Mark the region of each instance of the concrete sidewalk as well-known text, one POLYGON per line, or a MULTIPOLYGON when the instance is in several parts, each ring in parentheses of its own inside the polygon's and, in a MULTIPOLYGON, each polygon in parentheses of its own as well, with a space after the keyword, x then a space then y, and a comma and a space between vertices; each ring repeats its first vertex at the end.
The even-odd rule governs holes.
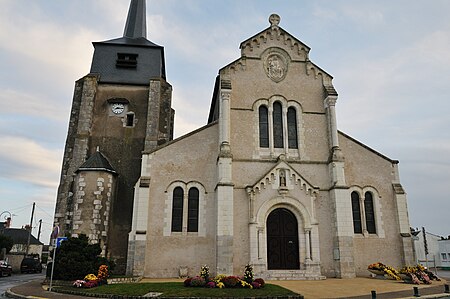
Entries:
POLYGON ((10 298, 39 298, 44 299, 42 298, 57 299, 83 299, 89 297, 78 296, 59 293, 51 292, 44 290, 42 284, 42 280, 36 280, 14 287, 7 291, 5 295, 10 298))
MULTIPOLYGON (((414 285, 396 281, 371 278, 339 279, 334 278, 318 281, 268 281, 268 283, 274 284, 282 286, 302 295, 307 299, 314 298, 349 298, 356 299, 371 298, 371 291, 375 290, 377 294, 377 298, 413 298, 413 287, 414 285)), ((87 297, 56 293, 47 291, 42 287, 40 279, 11 288, 7 296, 13 298, 23 298, 76 299, 89 298, 87 297)), ((439 282, 435 281, 430 285, 418 285, 421 298, 441 298, 450 297, 450 294, 444 294, 444 286, 447 282, 443 280, 439 282)), ((145 279, 141 282, 184 281, 181 279, 145 279)))
POLYGON ((433 281, 431 285, 413 285, 398 281, 372 278, 337 279, 333 278, 329 278, 321 281, 269 281, 268 283, 279 285, 303 295, 305 299, 316 298, 372 298, 371 291, 376 291, 377 298, 413 298, 413 287, 416 286, 419 288, 419 292, 422 298, 441 298, 450 297, 450 294, 444 294, 444 288, 445 280, 439 281, 433 281), (431 297, 427 297, 423 295, 434 295, 431 297), (444 297, 436 297, 438 295, 444 297))

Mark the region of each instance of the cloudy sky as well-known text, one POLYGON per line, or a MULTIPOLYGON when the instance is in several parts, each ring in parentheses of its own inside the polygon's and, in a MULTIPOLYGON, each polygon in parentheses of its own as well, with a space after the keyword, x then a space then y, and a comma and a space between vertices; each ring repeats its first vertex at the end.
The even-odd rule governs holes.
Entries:
MULTIPOLYGON (((441 235, 450 235, 450 193, 445 189, 450 182, 450 102, 448 90, 450 86, 450 1, 444 0, 374 0, 370 1, 352 0, 326 1, 270 0, 147 0, 148 39, 165 47, 167 77, 173 88, 173 105, 176 110, 175 133, 178 137, 206 123, 214 81, 218 69, 239 57, 240 42, 268 27, 268 17, 272 12, 281 15, 280 26, 312 48, 310 54, 311 60, 334 77, 333 83, 339 94, 337 112, 339 129, 392 159, 400 159, 400 177, 408 195, 410 222, 413 227, 425 226, 428 231, 441 235)), ((50 232, 73 92, 74 82, 89 72, 93 49, 91 42, 106 40, 122 36, 130 0, 0 0, 0 212, 7 211, 13 214, 13 227, 20 227, 30 222, 32 203, 36 201, 35 228, 39 219, 43 220, 42 239, 47 242, 50 232)))

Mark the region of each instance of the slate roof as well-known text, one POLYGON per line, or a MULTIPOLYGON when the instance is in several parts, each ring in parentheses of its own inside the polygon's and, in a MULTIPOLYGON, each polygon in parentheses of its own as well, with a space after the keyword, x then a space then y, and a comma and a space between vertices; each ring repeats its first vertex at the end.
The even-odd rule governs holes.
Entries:
MULTIPOLYGON (((28 241, 29 231, 24 229, 14 228, 6 228, 2 230, 0 230, 0 234, 11 237, 13 240, 15 245, 16 244, 27 244, 28 241)), ((30 244, 33 245, 43 245, 43 243, 39 241, 32 235, 31 234, 30 240, 30 244)))
POLYGON ((117 173, 108 160, 100 151, 97 151, 87 160, 78 168, 77 172, 82 171, 103 171, 110 172, 116 174, 118 174, 117 173))
POLYGON ((131 0, 129 9, 126 23, 123 36, 131 38, 137 38, 141 37, 146 38, 147 33, 146 30, 146 0, 131 0))
POLYGON ((112 44, 116 45, 133 46, 150 47, 163 48, 163 47, 152 42, 148 40, 144 37, 134 38, 125 37, 121 37, 119 38, 113 39, 101 42, 93 42, 94 46, 96 44, 112 44))

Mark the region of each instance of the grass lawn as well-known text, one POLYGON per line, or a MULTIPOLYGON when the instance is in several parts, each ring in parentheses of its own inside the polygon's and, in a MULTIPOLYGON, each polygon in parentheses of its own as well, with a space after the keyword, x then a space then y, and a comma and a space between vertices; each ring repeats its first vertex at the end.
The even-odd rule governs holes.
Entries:
POLYGON ((225 288, 221 289, 217 288, 212 289, 206 288, 184 287, 183 283, 177 282, 167 282, 163 283, 136 283, 120 284, 104 285, 90 289, 77 289, 66 287, 61 289, 74 290, 78 290, 87 293, 110 294, 132 296, 141 296, 151 292, 155 292, 164 293, 160 296, 169 297, 252 297, 281 296, 298 295, 298 294, 279 286, 267 284, 262 289, 244 289, 238 288, 234 289, 230 288, 225 288))

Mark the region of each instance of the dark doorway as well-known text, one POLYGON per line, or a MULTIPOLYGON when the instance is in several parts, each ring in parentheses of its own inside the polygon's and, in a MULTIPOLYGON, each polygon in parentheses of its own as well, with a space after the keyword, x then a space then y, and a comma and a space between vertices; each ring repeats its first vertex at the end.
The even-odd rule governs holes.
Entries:
POLYGON ((283 208, 279 208, 271 212, 267 220, 267 250, 268 270, 286 269, 299 269, 299 253, 298 230, 297 220, 294 214, 288 210, 283 208))

